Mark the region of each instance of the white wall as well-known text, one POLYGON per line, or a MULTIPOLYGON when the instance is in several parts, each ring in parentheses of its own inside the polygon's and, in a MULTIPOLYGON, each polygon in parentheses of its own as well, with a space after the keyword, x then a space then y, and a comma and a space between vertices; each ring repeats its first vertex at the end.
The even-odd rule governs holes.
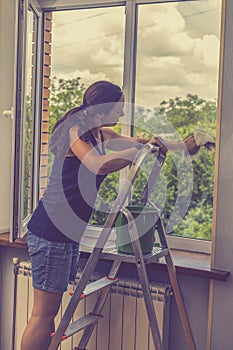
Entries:
POLYGON ((1 79, 0 84, 0 170, 0 227, 0 233, 7 229, 9 230, 10 223, 10 189, 11 167, 11 150, 12 144, 11 133, 12 121, 3 116, 3 110, 9 110, 13 104, 14 61, 14 44, 15 30, 14 26, 15 20, 15 0, 1 0, 0 3, 0 75, 1 79))

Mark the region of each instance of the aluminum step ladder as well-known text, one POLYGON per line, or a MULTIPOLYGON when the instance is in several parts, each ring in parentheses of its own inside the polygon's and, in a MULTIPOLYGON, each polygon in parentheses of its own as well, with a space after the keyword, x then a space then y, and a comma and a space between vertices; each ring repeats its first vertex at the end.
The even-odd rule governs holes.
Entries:
MULTIPOLYGON (((134 254, 130 259, 134 261, 137 267, 138 277, 142 287, 145 304, 154 344, 156 350, 163 350, 163 345, 161 339, 158 323, 150 291, 146 268, 146 263, 150 261, 143 256, 139 239, 137 228, 133 217, 129 210, 124 205, 130 193, 132 185, 144 160, 148 154, 155 153, 155 162, 144 189, 140 201, 143 206, 148 202, 150 191, 155 185, 157 178, 166 156, 158 147, 148 144, 146 144, 137 154, 129 171, 128 178, 115 201, 108 216, 104 226, 93 250, 84 268, 78 284, 74 292, 56 331, 52 336, 52 339, 48 350, 56 350, 62 340, 64 340, 78 332, 84 330, 78 346, 73 350, 85 350, 92 333, 98 321, 101 317, 101 311, 111 289, 112 284, 116 283, 118 271, 122 262, 127 261, 128 257, 122 258, 121 254, 116 254, 108 276, 91 283, 89 281, 102 254, 103 248, 105 245, 118 216, 119 212, 123 212, 128 221, 128 226, 134 254), (80 300, 90 294, 101 290, 95 305, 93 311, 85 316, 71 323, 70 322, 80 300)), ((185 335, 189 350, 196 350, 196 348, 190 326, 178 281, 169 248, 168 247, 164 227, 161 219, 158 215, 157 224, 157 230, 160 243, 160 251, 157 257, 164 257, 166 261, 169 276, 185 335)))

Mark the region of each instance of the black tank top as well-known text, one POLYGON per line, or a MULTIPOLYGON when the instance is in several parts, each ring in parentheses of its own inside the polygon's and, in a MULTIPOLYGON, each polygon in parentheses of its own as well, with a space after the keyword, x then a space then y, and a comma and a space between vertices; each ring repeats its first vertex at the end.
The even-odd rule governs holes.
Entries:
MULTIPOLYGON (((33 233, 46 239, 51 241, 68 242, 79 242, 83 234, 91 216, 99 188, 106 175, 96 175, 83 165, 77 157, 73 156, 62 159, 55 157, 48 186, 38 204, 28 224, 28 229, 33 233)), ((104 141, 101 131, 101 150, 99 147, 93 134, 90 131, 90 140, 92 144, 101 155, 105 154, 104 141)))

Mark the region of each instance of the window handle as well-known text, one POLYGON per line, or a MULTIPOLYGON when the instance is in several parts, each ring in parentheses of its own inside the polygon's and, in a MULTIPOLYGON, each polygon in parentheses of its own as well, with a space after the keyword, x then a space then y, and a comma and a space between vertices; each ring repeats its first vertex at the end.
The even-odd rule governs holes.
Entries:
POLYGON ((3 116, 7 118, 11 118, 9 119, 13 120, 13 108, 12 106, 10 110, 4 110, 3 112, 3 116))

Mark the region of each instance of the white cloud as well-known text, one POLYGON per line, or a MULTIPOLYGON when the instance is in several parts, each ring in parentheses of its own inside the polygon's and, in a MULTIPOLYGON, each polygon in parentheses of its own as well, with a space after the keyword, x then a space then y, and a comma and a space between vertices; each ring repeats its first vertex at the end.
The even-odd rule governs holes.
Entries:
POLYGON ((124 14, 122 8, 107 9, 99 9, 63 12, 54 14, 54 20, 55 24, 53 32, 53 50, 52 54, 53 60, 52 65, 54 68, 53 73, 57 75, 59 71, 63 74, 69 75, 79 71, 80 77, 85 76, 85 72, 89 72, 89 76, 96 77, 101 76, 122 85, 123 73, 123 34, 124 30, 123 25, 124 14))
POLYGON ((217 37, 213 35, 206 35, 201 39, 196 39, 195 41, 195 45, 194 52, 196 56, 199 60, 203 61, 203 64, 210 68, 215 68, 218 66, 219 58, 219 41, 217 37))
POLYGON ((155 33, 162 33, 171 34, 175 32, 179 32, 183 30, 185 25, 185 21, 181 15, 177 10, 177 4, 154 4, 146 6, 139 6, 139 28, 144 28, 144 33, 147 35, 152 32, 155 33), (144 20, 147 19, 147 21, 144 20))
POLYGON ((102 72, 94 74, 92 73, 88 70, 84 70, 80 71, 81 70, 75 70, 75 71, 68 73, 61 73, 58 71, 54 71, 54 75, 57 76, 59 76, 59 78, 67 79, 71 79, 79 77, 81 78, 81 83, 82 83, 86 86, 90 85, 93 81, 102 80, 108 80, 108 77, 103 73, 102 72))
MULTIPOLYGON (((184 3, 182 9, 186 9, 183 18, 180 12, 182 5, 172 4, 172 6, 160 4, 159 6, 154 5, 149 6, 147 10, 139 14, 141 29, 139 32, 138 51, 137 90, 137 102, 143 105, 144 101, 148 105, 157 104, 165 98, 179 96, 184 96, 190 93, 197 94, 202 97, 214 99, 217 95, 217 86, 219 55, 219 38, 214 34, 206 34, 205 31, 209 31, 209 24, 205 22, 205 18, 202 12, 195 7, 191 8, 188 3, 184 3), (186 22, 186 17, 199 12, 200 16, 196 15, 197 19, 202 20, 202 31, 198 30, 198 35, 192 35, 187 31, 186 22), (144 24, 149 21, 148 18, 153 18, 154 25, 143 29, 144 24)), ((189 22, 189 30, 192 26, 189 22)))
MULTIPOLYGON (((218 23, 213 24, 213 19, 218 19, 219 11, 212 11, 213 2, 207 0, 204 7, 200 7, 200 2, 191 3, 187 2, 179 3, 139 5, 139 19, 136 87, 137 101, 148 106, 154 106, 167 97, 184 96, 188 93, 194 93, 207 98, 215 98, 218 72, 219 50, 218 23), (207 15, 211 23, 205 20, 207 15)), ((106 8, 61 12, 55 14, 54 20, 52 64, 54 68, 53 71, 57 76, 70 77, 80 76, 83 83, 87 85, 96 80, 103 79, 111 80, 122 86, 123 72, 124 44, 124 7, 116 7, 114 8, 106 8)), ((219 0, 214 0, 214 4, 219 4, 219 0)))
POLYGON ((178 51, 180 55, 183 55, 189 52, 193 49, 194 45, 194 42, 186 32, 178 32, 180 33, 175 33, 171 35, 170 43, 173 48, 177 53, 178 51))

